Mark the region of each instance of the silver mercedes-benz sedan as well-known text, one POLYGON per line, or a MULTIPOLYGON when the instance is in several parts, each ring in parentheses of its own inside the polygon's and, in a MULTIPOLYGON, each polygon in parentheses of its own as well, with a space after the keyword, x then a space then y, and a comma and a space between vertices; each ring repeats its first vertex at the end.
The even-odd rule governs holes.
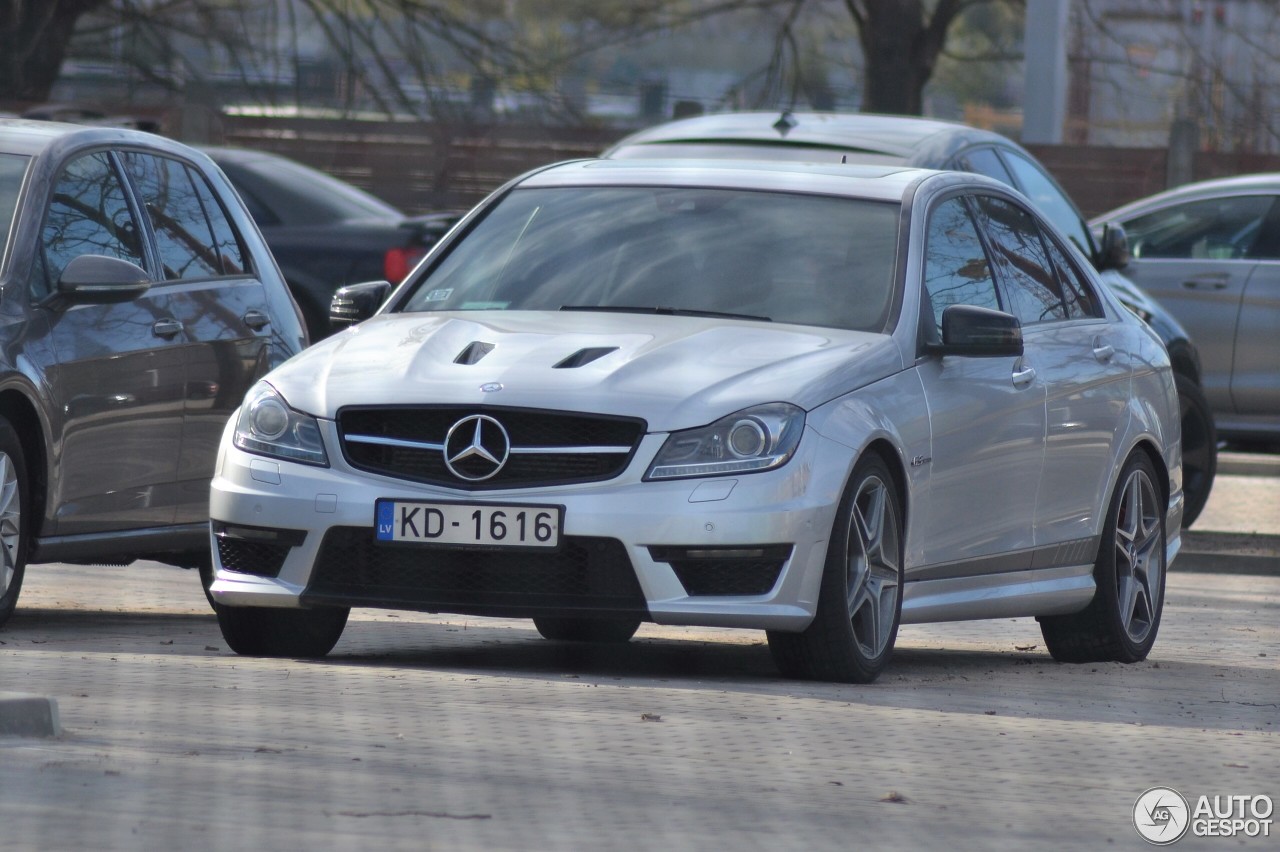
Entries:
POLYGON ((209 590, 227 643, 242 655, 322 656, 335 647, 352 606, 529 618, 549 640, 627 641, 642 622, 765 629, 778 667, 789 676, 870 682, 888 664, 900 623, 1036 615, 1051 655, 1065 661, 1144 659, 1158 634, 1167 568, 1178 551, 1183 507, 1178 404, 1173 375, 1161 340, 1099 284, 1089 263, 1012 188, 981 176, 891 167, 709 161, 582 161, 540 169, 505 186, 464 218, 393 292, 383 282, 340 290, 333 312, 354 325, 302 353, 256 385, 225 432, 210 502, 215 578, 209 590))

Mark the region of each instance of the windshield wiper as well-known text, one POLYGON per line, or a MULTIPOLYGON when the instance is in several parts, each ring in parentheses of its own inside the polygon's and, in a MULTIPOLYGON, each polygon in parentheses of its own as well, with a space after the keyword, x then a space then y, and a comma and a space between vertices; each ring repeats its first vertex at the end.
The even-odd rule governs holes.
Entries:
POLYGON ((773 321, 770 317, 735 313, 678 308, 663 306, 619 306, 611 305, 607 306, 585 305, 562 305, 559 310, 566 311, 637 313, 676 316, 704 317, 734 319, 769 322, 773 321))

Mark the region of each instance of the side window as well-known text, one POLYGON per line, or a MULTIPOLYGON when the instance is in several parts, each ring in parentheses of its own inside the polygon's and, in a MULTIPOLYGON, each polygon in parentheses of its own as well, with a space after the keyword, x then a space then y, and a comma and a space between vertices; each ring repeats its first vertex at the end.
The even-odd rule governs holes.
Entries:
POLYGON ((1130 240, 1131 252, 1135 258, 1232 259, 1251 257, 1265 218, 1274 201, 1274 196, 1252 195, 1202 200, 1176 205, 1124 222, 1130 240))
POLYGON ((1048 253, 1061 283, 1067 318, 1073 319, 1103 316, 1099 304, 1095 297, 1088 281, 1070 261, 1058 244, 1046 236, 1044 241, 1048 249, 1048 253))
POLYGON ((966 152, 958 159, 956 164, 958 168, 986 176, 999 181, 1009 186, 1015 186, 1014 180, 998 155, 990 148, 978 148, 966 152))
POLYGON ((940 334, 943 309, 954 304, 968 304, 1000 310, 1001 306, 989 263, 976 227, 962 199, 958 197, 943 202, 931 213, 926 240, 924 271, 925 288, 932 306, 936 332, 940 334))
POLYGON ((239 245, 222 210, 201 178, 180 161, 138 152, 125 152, 121 157, 142 198, 154 230, 160 260, 166 280, 202 278, 239 274, 244 268, 239 245))
POLYGON ((979 220, 987 232, 992 250, 994 263, 1010 303, 1010 311, 1025 325, 1067 318, 1062 292, 1037 223, 1029 212, 1003 199, 982 195, 975 197, 979 220))
POLYGON ((1020 189, 1035 205, 1042 215, 1056 226, 1087 257, 1093 258, 1093 244, 1085 223, 1076 207, 1044 171, 1039 166, 1022 156, 1006 150, 1003 157, 1016 178, 1020 189))
POLYGON ((57 180, 43 229, 40 252, 33 270, 31 289, 37 297, 49 293, 67 264, 77 256, 91 254, 111 256, 144 266, 141 232, 128 205, 121 180, 106 153, 101 152, 84 156, 69 163, 57 180))

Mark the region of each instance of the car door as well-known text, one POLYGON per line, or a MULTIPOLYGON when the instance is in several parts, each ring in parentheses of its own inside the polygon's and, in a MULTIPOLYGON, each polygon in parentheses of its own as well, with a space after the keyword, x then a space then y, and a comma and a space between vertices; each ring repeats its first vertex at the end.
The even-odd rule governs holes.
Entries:
POLYGON ((55 421, 49 510, 59 535, 157 526, 172 523, 185 396, 185 372, 181 323, 176 318, 173 289, 162 284, 131 301, 113 304, 64 304, 47 301, 64 267, 75 257, 88 254, 106 255, 148 266, 148 255, 140 212, 132 205, 116 161, 109 152, 100 151, 75 157, 60 170, 45 212, 41 240, 30 278, 32 301, 42 306, 53 363, 45 365, 55 421))
POLYGON ((1273 197, 1273 203, 1261 224, 1258 238, 1253 241, 1249 253, 1256 261, 1245 284, 1240 315, 1235 337, 1232 371, 1231 393, 1237 412, 1248 424, 1248 418, 1267 417, 1273 424, 1280 413, 1280 284, 1280 198, 1273 197))
POLYGON ((152 152, 130 151, 121 154, 123 165, 146 209, 162 274, 172 295, 170 307, 180 327, 185 376, 180 447, 176 466, 175 523, 195 523, 207 520, 208 488, 223 427, 251 384, 267 371, 273 321, 262 281, 256 275, 243 242, 211 184, 194 164, 152 152))
MULTIPOLYGON (((911 528, 923 532, 924 561, 930 566, 916 576, 939 577, 1027 569, 1033 534, 1035 501, 1043 460, 1045 428, 1045 393, 1043 381, 1027 370, 1022 357, 946 357, 923 361, 918 368, 926 393, 932 437, 929 484, 918 504, 911 528)), ((924 249, 925 333, 938 340, 942 311, 949 305, 962 303, 1007 311, 997 289, 991 264, 965 198, 954 195, 931 210, 924 249)))
MULTIPOLYGON (((1131 260, 1124 270, 1126 275, 1168 308, 1196 341, 1202 360, 1202 385, 1212 408, 1218 412, 1241 412, 1241 403, 1259 391, 1257 374, 1241 381, 1238 399, 1233 375, 1242 336, 1238 333, 1241 320, 1254 329, 1268 318, 1263 298, 1263 315, 1251 316, 1244 310, 1246 289, 1259 263, 1252 254, 1264 223, 1277 202, 1273 195, 1248 194, 1180 202, 1122 221, 1130 238, 1131 260)), ((1253 352, 1239 352, 1241 369, 1255 371, 1259 363, 1252 360, 1253 352)), ((1259 295, 1266 291, 1265 273, 1257 279, 1259 295)), ((1277 329, 1273 323, 1266 332, 1274 341, 1277 329)), ((1270 362, 1271 376, 1275 376, 1274 360, 1270 362)), ((1269 317, 1274 322, 1274 308, 1269 317)))
POLYGON ((1083 271, 1031 212, 1011 199, 979 194, 973 198, 976 215, 988 239, 999 285, 1013 314, 1023 326, 1024 369, 1034 370, 1046 391, 1046 425, 1043 473, 1035 500, 1034 541, 1037 551, 1034 567, 1054 567, 1055 559, 1081 561, 1079 552, 1055 546, 1077 542, 1084 548, 1097 531, 1097 517, 1118 452, 1115 442, 1127 414, 1131 372, 1129 327, 1109 322, 1083 271))

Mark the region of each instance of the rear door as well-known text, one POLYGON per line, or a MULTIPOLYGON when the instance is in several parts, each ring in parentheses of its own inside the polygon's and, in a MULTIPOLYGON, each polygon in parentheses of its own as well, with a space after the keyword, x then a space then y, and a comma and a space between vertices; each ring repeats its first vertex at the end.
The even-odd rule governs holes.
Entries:
POLYGON ((129 151, 121 153, 123 164, 145 206, 166 288, 172 293, 170 307, 181 328, 181 345, 185 367, 180 445, 176 463, 175 523, 197 523, 208 519, 208 488, 223 427, 251 384, 268 370, 271 336, 275 331, 264 288, 241 238, 228 217, 226 207, 202 172, 192 163, 150 152, 129 151))

